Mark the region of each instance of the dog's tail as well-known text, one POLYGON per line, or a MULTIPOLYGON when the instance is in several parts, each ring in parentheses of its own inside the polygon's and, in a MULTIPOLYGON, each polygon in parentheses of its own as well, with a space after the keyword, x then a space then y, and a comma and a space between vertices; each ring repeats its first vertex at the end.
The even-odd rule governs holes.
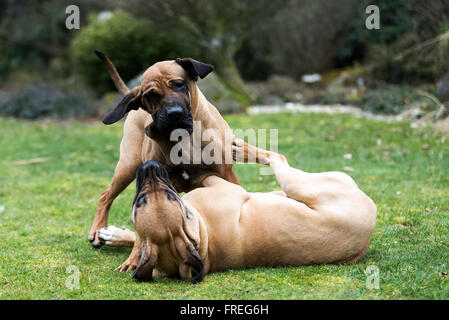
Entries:
POLYGON ((97 50, 94 50, 94 52, 103 62, 106 66, 113 82, 117 89, 121 94, 125 95, 130 92, 129 88, 127 86, 120 76, 118 72, 113 64, 107 56, 103 53, 97 50))

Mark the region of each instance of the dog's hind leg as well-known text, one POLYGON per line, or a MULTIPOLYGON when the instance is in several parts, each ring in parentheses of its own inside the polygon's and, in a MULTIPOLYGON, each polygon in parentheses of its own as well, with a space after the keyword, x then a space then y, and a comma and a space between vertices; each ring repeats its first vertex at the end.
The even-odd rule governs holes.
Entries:
POLYGON ((316 217, 320 221, 315 226, 321 226, 329 229, 328 234, 338 234, 338 241, 342 241, 341 253, 335 257, 334 263, 353 263, 359 260, 367 250, 371 233, 375 225, 377 211, 373 201, 360 190, 352 178, 341 172, 332 172, 310 173, 289 166, 285 157, 274 152, 263 150, 237 140, 233 147, 237 153, 245 153, 249 158, 253 157, 255 162, 268 165, 273 169, 276 179, 286 196, 306 206, 299 205, 297 212, 298 216, 304 215, 310 217, 316 217))
POLYGON ((246 143, 239 139, 235 139, 233 145, 233 152, 235 157, 243 155, 244 161, 253 162, 270 166, 273 170, 277 180, 283 191, 288 197, 303 203, 315 210, 320 211, 320 207, 328 207, 329 202, 336 206, 344 206, 353 203, 355 197, 365 198, 365 196, 358 188, 354 181, 346 173, 336 172, 310 173, 294 168, 290 167, 286 159, 283 155, 274 152, 261 149, 246 143))
POLYGON ((341 172, 332 172, 310 173, 289 166, 284 156, 274 153, 270 153, 268 160, 268 164, 273 170, 277 180, 282 189, 289 198, 296 200, 305 204, 312 209, 318 212, 327 212, 330 207, 334 211, 345 211, 349 212, 353 203, 359 201, 365 205, 366 203, 365 198, 367 198, 359 189, 351 177, 341 172))

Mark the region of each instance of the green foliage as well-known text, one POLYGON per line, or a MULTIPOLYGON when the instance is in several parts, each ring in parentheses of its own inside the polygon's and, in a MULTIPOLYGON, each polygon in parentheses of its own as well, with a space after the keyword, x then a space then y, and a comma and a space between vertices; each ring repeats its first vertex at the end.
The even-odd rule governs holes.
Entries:
MULTIPOLYGON (((70 0, 49 0, 45 1, 37 0, 2 0, 0 7, 0 77, 7 79, 10 73, 19 68, 29 68, 39 72, 43 72, 48 76, 53 72, 59 75, 57 70, 52 69, 51 61, 56 58, 66 61, 68 54, 68 47, 71 37, 75 33, 65 28, 65 20, 67 16, 64 9, 70 4, 74 2, 70 0)), ((81 21, 84 21, 84 13, 96 8, 96 3, 100 0, 79 0, 75 2, 80 8, 81 21)))
MULTIPOLYGON (((291 165, 309 172, 340 170, 350 166, 354 171, 348 172, 377 205, 378 211, 377 223, 366 256, 356 265, 319 265, 284 268, 259 268, 228 271, 207 275, 204 282, 194 285, 175 279, 156 277, 154 282, 136 282, 127 274, 112 271, 128 257, 131 248, 104 248, 93 250, 87 239, 100 194, 109 184, 117 159, 123 124, 112 126, 86 124, 74 122, 61 124, 18 121, 0 118, 0 204, 6 208, 1 214, 0 251, 0 299, 272 299, 449 299, 448 265, 449 203, 449 168, 447 164, 449 142, 434 134, 429 128, 412 129, 409 122, 392 122, 372 121, 339 115, 299 114, 278 114, 254 116, 234 115, 225 117, 233 129, 279 128, 279 151, 285 155, 291 165), (366 286, 366 276, 364 272, 369 265, 379 266, 380 290, 369 290, 366 286), (65 270, 72 264, 80 269, 80 289, 69 290, 65 285, 69 275, 65 270), (15 166, 13 161, 44 157, 46 162, 15 166), (343 158, 345 153, 352 153, 352 159, 343 158)), ((273 176, 259 176, 259 165, 239 164, 234 167, 242 185, 250 191, 265 192, 280 188, 273 176)), ((135 188, 132 184, 113 204, 109 220, 110 224, 132 228, 129 219, 135 188)))
POLYGON ((401 87, 389 86, 387 87, 373 88, 365 92, 362 96, 361 100, 354 103, 363 109, 375 113, 394 114, 398 114, 407 108, 407 100, 416 101, 423 100, 422 96, 418 96, 414 88, 407 86, 401 87))
POLYGON ((399 60, 394 59, 397 54, 445 32, 449 24, 449 5, 447 0, 351 0, 339 1, 317 0, 286 1, 276 0, 227 1, 144 0, 126 1, 77 0, 81 15, 81 30, 68 30, 64 27, 66 6, 73 3, 69 0, 5 0, 0 2, 0 78, 16 85, 16 73, 25 72, 50 80, 55 78, 66 79, 79 74, 98 94, 114 88, 107 72, 92 51, 96 48, 109 56, 125 79, 129 80, 156 61, 188 56, 214 64, 219 75, 245 100, 252 102, 253 98, 241 76, 247 80, 265 80, 274 74, 282 74, 297 79, 304 73, 324 72, 352 65, 356 62, 366 65, 376 65, 371 75, 382 80, 397 82, 433 81, 447 71, 448 48, 428 48, 399 60), (365 7, 374 4, 380 8, 380 30, 366 30, 365 25, 365 7), (108 12, 115 7, 125 10, 113 12, 112 18, 101 20, 95 16, 100 12, 108 12))
POLYGON ((348 23, 353 17, 358 15, 359 1, 355 0, 339 1, 289 1, 279 7, 276 13, 266 22, 267 26, 257 31, 265 30, 265 34, 261 33, 254 33, 255 48, 258 41, 269 41, 270 52, 268 56, 262 49, 253 53, 260 60, 269 59, 274 72, 299 79, 302 74, 320 72, 332 69, 334 65, 334 58, 342 47, 344 38, 348 31, 348 23))
POLYGON ((129 80, 143 70, 158 61, 172 59, 183 55, 188 51, 180 38, 169 34, 157 28, 150 21, 138 19, 123 11, 115 11, 110 18, 102 20, 92 16, 89 25, 81 29, 79 33, 72 43, 71 52, 76 72, 82 76, 94 89, 101 93, 114 88, 107 71, 104 66, 93 52, 96 48, 106 54, 114 64, 125 81, 129 80))
POLYGON ((447 38, 425 46, 420 47, 421 42, 415 33, 408 33, 403 35, 396 41, 390 45, 384 44, 373 45, 369 49, 368 60, 372 66, 369 73, 372 77, 393 83, 404 82, 410 83, 431 82, 435 82, 441 77, 449 72, 449 32, 446 36, 447 38))
POLYGON ((442 75, 449 71, 447 64, 449 53, 447 47, 443 48, 436 46, 429 47, 424 50, 420 50, 403 58, 398 59, 398 55, 407 50, 443 33, 444 26, 449 18, 449 7, 444 0, 427 1, 423 0, 397 0, 387 1, 378 0, 374 1, 365 1, 360 7, 360 14, 353 17, 349 22, 350 30, 343 35, 345 40, 341 49, 335 57, 335 63, 337 67, 343 66, 355 60, 364 62, 372 66, 370 75, 377 79, 395 83, 400 82, 418 82, 435 81, 442 75), (364 9, 368 4, 378 5, 380 13, 380 30, 369 30, 364 27, 366 16, 364 9))
POLYGON ((412 19, 408 16, 404 14, 406 10, 405 5, 407 0, 399 0, 385 1, 378 0, 374 1, 364 1, 359 7, 358 14, 353 15, 348 22, 349 27, 346 33, 343 35, 344 39, 343 44, 339 51, 335 57, 335 63, 337 67, 345 66, 355 60, 362 60, 365 56, 367 45, 371 44, 386 43, 391 43, 404 33, 411 30, 412 26, 412 19), (368 30, 365 26, 365 21, 368 15, 365 12, 365 8, 369 5, 375 5, 379 7, 380 19, 380 29, 376 30, 368 30))
MULTIPOLYGON (((154 21, 161 30, 170 30, 183 35, 183 39, 202 51, 197 59, 203 58, 215 66, 216 71, 229 88, 238 93, 239 99, 243 104, 254 103, 254 98, 242 78, 240 73, 250 74, 259 70, 253 63, 242 63, 237 67, 235 61, 237 52, 248 39, 252 36, 251 31, 263 28, 267 29, 272 16, 283 4, 283 0, 216 0, 212 1, 206 0, 187 1, 183 0, 137 0, 132 2, 122 2, 121 6, 138 17, 149 20, 154 21)), ((244 51, 252 53, 248 56, 241 54, 239 59, 248 61, 255 52, 260 57, 260 53, 253 49, 244 51)), ((266 33, 260 31, 261 37, 266 37, 266 33)), ((265 63, 262 67, 268 67, 265 63)))
POLYGON ((50 88, 45 85, 39 85, 39 86, 27 88, 13 95, 0 104, 0 116, 5 116, 29 119, 33 119, 53 117, 55 118, 82 117, 89 113, 87 104, 84 100, 77 96, 69 95, 59 91, 50 88))
POLYGON ((292 1, 281 7, 263 24, 252 31, 252 35, 243 44, 237 54, 236 59, 243 75, 248 79, 267 79, 272 72, 287 74, 297 79, 302 73, 321 72, 350 65, 355 61, 360 61, 365 57, 367 45, 379 43, 391 43, 404 33, 411 30, 414 19, 408 11, 406 0, 379 1, 356 1, 350 0, 337 2, 333 1, 323 0, 319 1, 292 1), (366 15, 365 8, 371 4, 378 5, 380 12, 381 30, 368 30, 365 26, 366 15))
POLYGON ((357 86, 347 84, 339 86, 331 86, 317 93, 311 90, 313 94, 305 103, 334 104, 339 104, 356 106, 363 110, 378 114, 398 114, 411 107, 420 105, 423 106, 430 102, 420 94, 420 90, 431 91, 432 87, 428 85, 417 87, 403 84, 399 85, 381 83, 383 84, 377 85, 372 84, 367 88, 361 88, 357 86))
POLYGON ((241 72, 243 78, 247 80, 265 80, 273 73, 276 68, 273 65, 271 48, 270 47, 270 43, 265 40, 266 34, 261 32, 245 40, 235 55, 235 60, 238 68, 241 72))

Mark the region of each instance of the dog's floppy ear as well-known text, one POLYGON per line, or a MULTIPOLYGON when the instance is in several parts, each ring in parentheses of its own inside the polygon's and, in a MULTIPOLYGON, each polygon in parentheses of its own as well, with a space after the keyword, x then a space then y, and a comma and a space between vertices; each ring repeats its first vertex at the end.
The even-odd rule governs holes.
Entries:
POLYGON ((139 250, 140 256, 139 263, 137 267, 132 274, 132 278, 137 280, 144 281, 151 281, 153 280, 152 276, 153 270, 157 263, 157 247, 145 242, 141 246, 139 250))
POLYGON ((204 278, 204 263, 200 255, 197 250, 189 239, 184 235, 184 238, 178 237, 174 239, 176 249, 182 258, 182 261, 179 266, 179 271, 181 278, 186 279, 190 279, 194 283, 201 282, 204 278))
POLYGON ((187 74, 192 80, 197 81, 199 76, 202 79, 208 75, 208 74, 214 70, 214 66, 204 63, 200 62, 191 58, 178 58, 177 57, 176 62, 183 67, 187 74))
POLYGON ((125 95, 117 107, 104 118, 103 121, 104 124, 109 125, 114 123, 120 120, 124 117, 126 113, 130 111, 139 109, 140 105, 140 87, 135 87, 132 91, 125 95))

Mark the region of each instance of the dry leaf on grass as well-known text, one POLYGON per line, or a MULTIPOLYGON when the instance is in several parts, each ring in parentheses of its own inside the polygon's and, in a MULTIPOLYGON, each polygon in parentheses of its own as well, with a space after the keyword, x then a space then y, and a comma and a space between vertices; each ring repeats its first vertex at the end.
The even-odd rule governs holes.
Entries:
POLYGON ((13 165, 24 165, 36 163, 40 163, 49 161, 52 158, 47 158, 41 157, 43 158, 37 158, 22 160, 20 160, 13 162, 13 165))

